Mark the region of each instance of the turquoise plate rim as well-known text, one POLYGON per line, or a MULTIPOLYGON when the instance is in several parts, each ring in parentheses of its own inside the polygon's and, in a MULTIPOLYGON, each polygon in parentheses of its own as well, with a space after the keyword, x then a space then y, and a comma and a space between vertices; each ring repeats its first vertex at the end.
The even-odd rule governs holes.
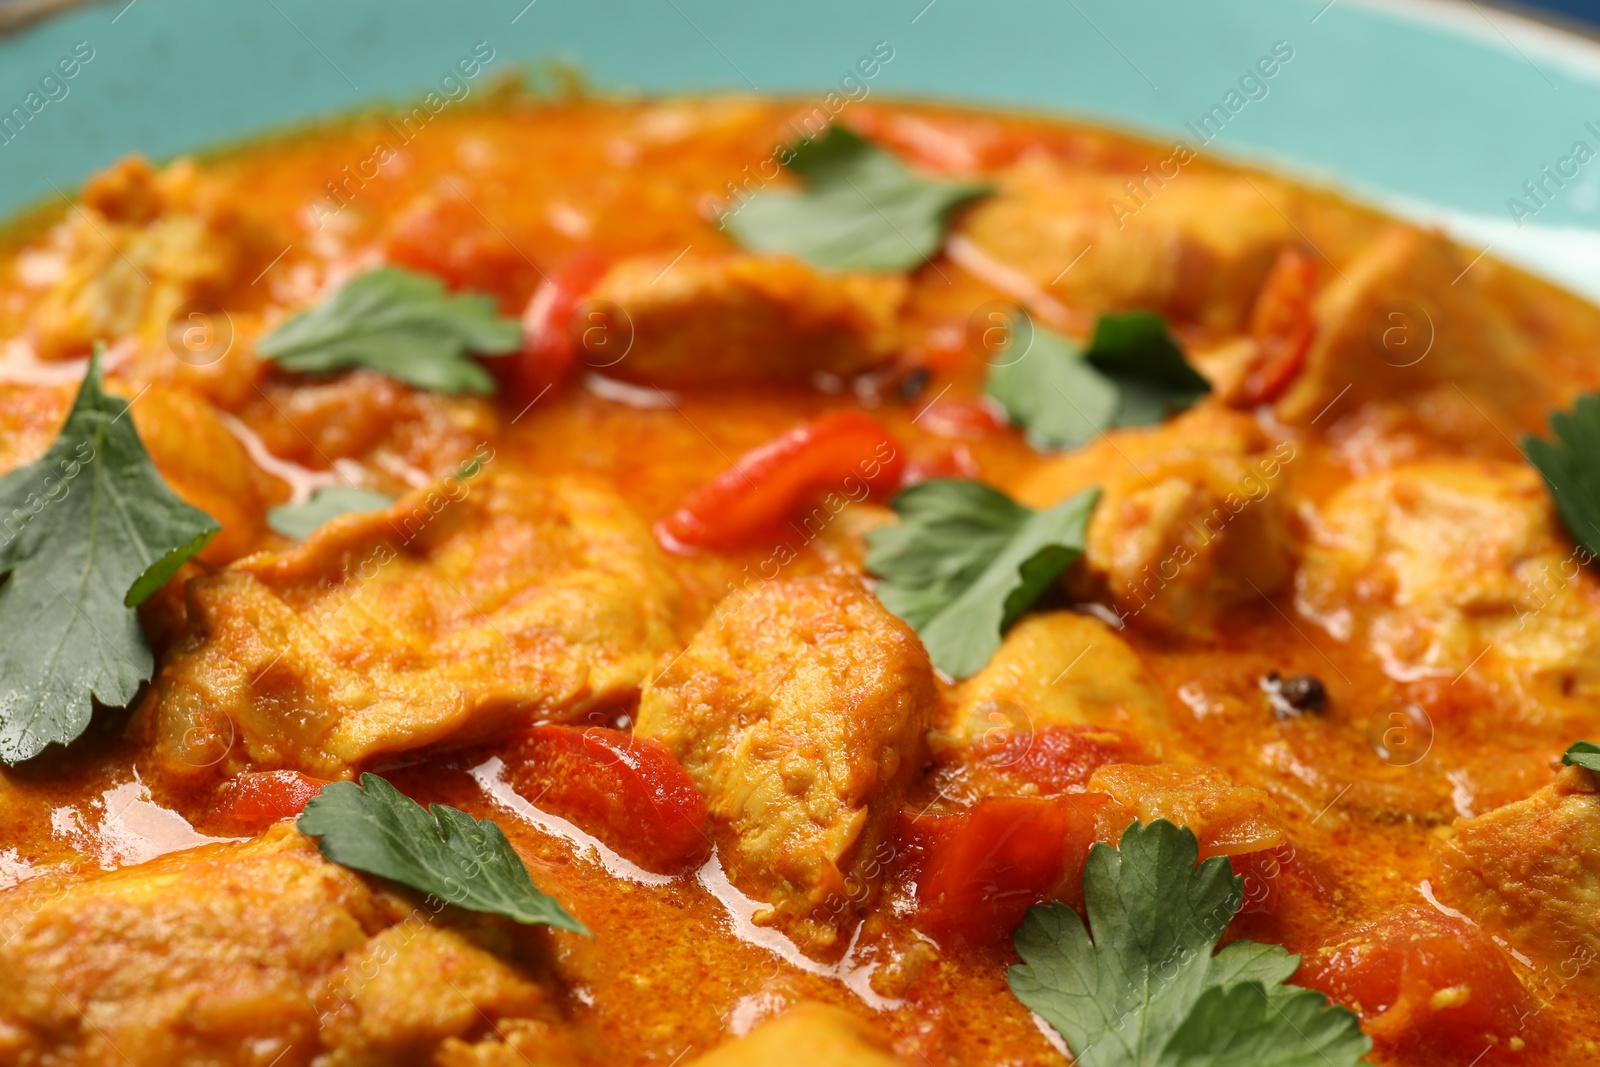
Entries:
POLYGON ((190 0, 118 0, 55 13, 0 39, 0 218, 71 191, 90 173, 130 150, 161 158, 235 142, 380 102, 418 99, 480 40, 493 48, 498 69, 555 59, 575 64, 602 90, 659 94, 716 91, 921 97, 1049 112, 1192 144, 1196 118, 1220 105, 1228 115, 1203 151, 1317 182, 1420 222, 1441 226, 1460 240, 1600 301, 1600 163, 1584 163, 1567 182, 1548 178, 1581 140, 1600 154, 1600 41, 1483 5, 1437 0, 1209 0, 880 0, 816 0, 803 8, 716 0, 489 0, 453 7, 416 0, 273 0, 249 5, 190 0), (1294 54, 1270 79, 1241 80, 1279 41, 1294 54), (844 80, 879 41, 894 53, 871 79, 844 80), (69 80, 56 75, 79 41, 94 54, 69 80), (1544 198, 1527 194, 1524 181, 1543 181, 1544 198))

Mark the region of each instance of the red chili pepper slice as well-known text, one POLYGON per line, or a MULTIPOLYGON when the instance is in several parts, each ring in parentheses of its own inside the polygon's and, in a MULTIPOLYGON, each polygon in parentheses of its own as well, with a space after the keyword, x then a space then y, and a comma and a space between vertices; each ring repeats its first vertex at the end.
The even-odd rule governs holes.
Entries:
POLYGON ((500 378, 504 391, 515 404, 526 404, 535 400, 547 389, 560 384, 570 375, 577 361, 577 344, 572 327, 578 309, 609 268, 610 261, 591 252, 579 252, 571 257, 561 268, 549 274, 536 289, 522 315, 523 345, 521 351, 505 357, 485 361, 485 365, 500 378))
POLYGON ((1284 391, 1302 368, 1315 331, 1313 308, 1317 272, 1315 262, 1299 250, 1290 248, 1281 252, 1270 271, 1251 313, 1250 332, 1258 348, 1257 358, 1247 374, 1240 400, 1246 407, 1271 402, 1284 391))
POLYGON ((799 426, 740 457, 731 468, 694 492, 655 527, 658 540, 671 551, 684 552, 699 549, 730 550, 777 531, 782 522, 800 508, 833 491, 855 501, 898 488, 906 466, 903 448, 878 421, 859 411, 847 409, 799 426))

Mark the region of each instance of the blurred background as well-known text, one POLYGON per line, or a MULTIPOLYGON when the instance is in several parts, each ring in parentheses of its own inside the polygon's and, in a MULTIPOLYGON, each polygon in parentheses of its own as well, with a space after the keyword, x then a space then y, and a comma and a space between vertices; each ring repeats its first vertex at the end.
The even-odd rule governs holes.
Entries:
POLYGON ((872 92, 1046 110, 1178 140, 1270 46, 1293 50, 1293 63, 1205 149, 1321 182, 1420 222, 1443 227, 1462 241, 1600 300, 1600 167, 1587 167, 1529 212, 1523 189, 1583 141, 1600 146, 1600 0, 1531 0, 1513 8, 1471 0, 858 0, 813 0, 805 5, 714 0, 212 0, 0 0, 0 112, 11 116, 60 59, 78 47, 94 55, 58 102, 40 103, 19 135, 0 131, 0 217, 77 187, 89 173, 134 150, 159 160, 376 104, 414 100, 429 89, 464 43, 484 41, 497 50, 499 70, 521 69, 536 77, 563 63, 601 93, 748 92, 801 95, 830 90, 862 47, 881 40, 896 53, 872 92))
POLYGON ((1600 26, 1600 8, 1593 0, 1548 0, 1548 2, 1530 4, 1522 10, 1531 13, 1543 12, 1572 20, 1581 24, 1592 26, 1600 26))

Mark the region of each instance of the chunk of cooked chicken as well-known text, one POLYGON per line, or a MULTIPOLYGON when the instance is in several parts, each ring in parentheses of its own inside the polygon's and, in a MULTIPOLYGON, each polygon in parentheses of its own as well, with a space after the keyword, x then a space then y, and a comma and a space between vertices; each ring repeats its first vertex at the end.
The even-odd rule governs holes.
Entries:
POLYGON ((443 742, 470 743, 539 719, 571 719, 594 707, 631 698, 657 656, 676 646, 677 587, 646 528, 610 489, 576 478, 537 479, 506 474, 451 481, 403 500, 387 512, 342 517, 287 552, 257 555, 187 585, 188 634, 158 675, 140 715, 167 770, 193 773, 191 751, 226 748, 212 735, 237 729, 246 758, 257 767, 292 767, 319 777, 341 777, 372 757, 443 742))
MULTIPOLYGON (((266 531, 264 516, 266 508, 282 496, 273 479, 258 469, 203 396, 183 387, 157 382, 141 388, 114 377, 107 390, 133 403, 128 411, 144 447, 166 483, 181 499, 215 517, 223 529, 199 554, 207 563, 224 564, 254 550, 266 531)), ((38 461, 59 434, 77 392, 76 386, 23 386, 8 384, 0 386, 0 473, 38 461)), ((0 536, 9 532, 5 518, 0 518, 0 536)))
POLYGON ((969 808, 986 797, 1050 795, 1083 791, 1092 772, 1105 764, 1152 761, 1161 754, 1168 721, 1165 701, 1135 651, 1109 625, 1096 618, 1066 611, 1026 616, 1006 634, 999 649, 984 668, 947 692, 937 727, 927 735, 933 766, 922 784, 923 796, 933 795, 935 804, 969 808))
POLYGON ((214 407, 199 395, 183 387, 154 382, 136 396, 129 412, 142 442, 169 488, 186 502, 210 514, 223 528, 199 556, 209 563, 224 564, 254 551, 268 532, 264 519, 266 508, 283 497, 276 480, 258 469, 238 440, 220 420, 214 407))
POLYGON ((576 1030, 549 1018, 496 1020, 492 1035, 476 1042, 451 1036, 443 1042, 431 1061, 434 1067, 589 1067, 603 1059, 596 1050, 592 1034, 576 1030))
POLYGON ((450 1036, 468 1034, 501 1015, 536 1011, 547 998, 539 987, 441 921, 432 909, 372 890, 359 876, 323 860, 311 842, 282 825, 247 843, 199 848, 85 880, 43 876, 0 896, 0 965, 10 977, 6 996, 0 999, 0 1061, 97 1065, 253 1062, 280 1066, 390 1061, 450 1036))
POLYGON ((893 1067, 901 1062, 888 1052, 880 1039, 856 1016, 833 1006, 807 1001, 764 1023, 740 1038, 735 1038, 688 1062, 688 1067, 773 1067, 777 1064, 816 1064, 831 1067, 893 1067))
POLYGON ((498 435, 501 423, 492 403, 480 397, 446 395, 417 389, 373 371, 359 370, 326 380, 274 380, 252 389, 248 402, 238 409, 238 415, 273 456, 317 470, 352 458, 367 471, 387 476, 405 487, 448 476, 498 435))
POLYGON ((1202 856, 1245 854, 1275 847, 1285 842, 1282 813, 1270 796, 1260 789, 1235 784, 1228 775, 1211 767, 1173 764, 1155 765, 1116 764, 1098 769, 1089 780, 1088 791, 1110 794, 1113 802, 1099 811, 1100 838, 1114 842, 1134 818, 1145 824, 1160 818, 1191 829, 1199 842, 1202 856))
MULTIPOLYGON (((1302 369, 1275 405, 1278 419, 1302 426, 1316 420, 1337 401, 1338 405, 1324 427, 1370 400, 1402 401, 1431 391, 1462 392, 1487 410, 1517 412, 1538 401, 1527 344, 1508 315, 1476 284, 1468 257, 1443 236, 1397 225, 1386 230, 1361 256, 1331 278, 1314 303, 1315 333, 1302 369)), ((1489 429, 1474 423, 1473 433, 1489 429)))
POLYGON ((931 667, 916 635, 852 580, 841 575, 772 581, 724 601, 683 653, 644 687, 635 733, 664 743, 706 796, 725 868, 735 885, 770 904, 756 921, 778 925, 806 950, 827 950, 875 890, 882 863, 874 854, 919 764, 919 748, 938 701, 931 667))
POLYGON ((1439 899, 1462 912, 1536 961, 1535 989, 1549 998, 1570 981, 1592 991, 1600 991, 1600 776, 1579 767, 1565 767, 1556 781, 1528 798, 1455 823, 1449 835, 1435 840, 1433 885, 1439 899))
MULTIPOLYGON (((977 203, 965 216, 959 231, 987 259, 1026 278, 1032 285, 1073 310, 1089 314, 1140 306, 1223 330, 1240 328, 1278 251, 1297 238, 1291 225, 1275 204, 1292 206, 1293 193, 1268 179, 1194 171, 1168 183, 1132 175, 1133 182, 1147 182, 1148 195, 1132 198, 1129 174, 1086 169, 1033 153, 999 176, 996 194, 977 203)), ((954 258, 964 261, 958 243, 954 258)))
POLYGON ((1228 607, 1275 592, 1289 577, 1292 560, 1285 526, 1284 469, 1296 456, 1292 442, 1271 442, 1251 418, 1208 402, 1157 428, 1110 431, 1085 448, 1047 461, 1018 486, 1017 498, 1030 506, 1045 507, 1093 485, 1103 491, 1087 530, 1086 572, 1073 591, 1087 598, 1109 595, 1121 619, 1176 633, 1204 636, 1213 633, 1217 617, 1228 607))
POLYGON ((1128 731, 1156 743, 1168 723, 1165 701, 1135 651, 1105 622, 1068 611, 1026 616, 1006 634, 1000 648, 983 669, 957 686, 944 733, 952 742, 973 744, 996 727, 995 717, 1021 716, 1020 729, 1056 726, 1100 726, 1128 731))
POLYGON ((691 1060, 686 1067, 773 1067, 780 1064, 811 1065, 831 1067, 891 1067, 902 1062, 885 1050, 884 1046, 861 1020, 844 1010, 815 1002, 806 1002, 798 1005, 759 1026, 743 1037, 724 1043, 706 1054, 691 1060))
POLYGON ((138 337, 150 348, 164 347, 168 319, 186 302, 199 299, 217 300, 242 277, 255 252, 246 227, 225 191, 204 177, 192 160, 180 160, 159 171, 141 158, 129 156, 87 182, 80 203, 50 234, 50 251, 61 257, 65 266, 29 316, 30 336, 41 358, 58 359, 86 355, 95 341, 138 337))
POLYGON ((320 986, 316 997, 323 1043, 335 1051, 321 1062, 330 1066, 389 1062, 394 1056, 478 1032, 494 1020, 548 1013, 548 994, 490 953, 453 930, 428 925, 424 907, 407 920, 383 930, 346 955, 320 986))
POLYGON ((740 255, 667 257, 625 258, 603 276, 580 311, 580 358, 609 376, 661 387, 805 380, 818 373, 842 377, 857 375, 891 359, 896 351, 896 320, 909 285, 903 276, 854 273, 824 274, 792 258, 740 255))
POLYGON ((1527 697, 1517 702, 1518 713, 1530 723, 1558 714, 1590 715, 1586 708, 1557 712, 1575 697, 1591 701, 1600 691, 1600 585, 1582 566, 1590 555, 1566 540, 1539 474, 1522 464, 1485 460, 1448 460, 1406 466, 1353 481, 1329 500, 1314 523, 1297 578, 1297 606, 1338 638, 1367 643, 1395 679, 1455 678, 1467 670, 1504 680, 1527 697))

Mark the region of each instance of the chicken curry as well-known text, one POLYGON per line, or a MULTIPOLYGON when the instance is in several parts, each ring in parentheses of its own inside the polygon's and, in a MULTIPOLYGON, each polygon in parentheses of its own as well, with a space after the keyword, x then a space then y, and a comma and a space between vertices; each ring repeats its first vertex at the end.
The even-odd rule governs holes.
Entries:
POLYGON ((20 1064, 698 1064, 1573 1064, 1600 1055, 1600 753, 1600 581, 1591 563, 1600 520, 1600 310, 1443 236, 1207 153, 1048 118, 909 103, 814 104, 745 98, 614 100, 508 91, 410 117, 375 112, 195 160, 124 159, 14 225, 0 255, 0 822, 0 1062, 20 1064))

